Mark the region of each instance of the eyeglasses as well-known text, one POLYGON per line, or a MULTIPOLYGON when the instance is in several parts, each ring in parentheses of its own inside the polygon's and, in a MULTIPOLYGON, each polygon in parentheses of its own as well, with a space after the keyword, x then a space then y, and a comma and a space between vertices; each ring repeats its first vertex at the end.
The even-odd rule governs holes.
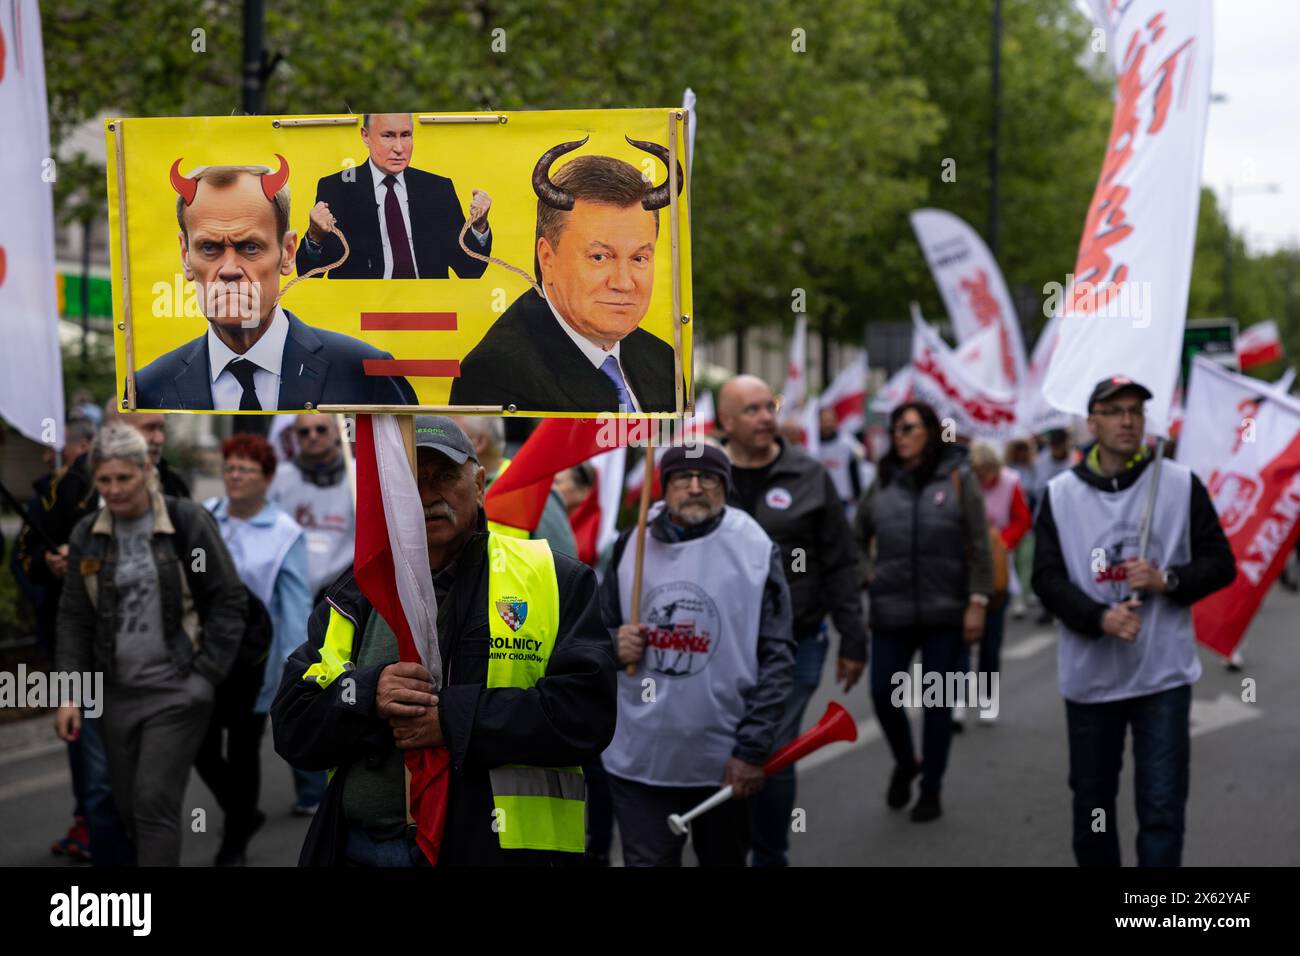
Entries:
POLYGON ((905 437, 910 434, 915 430, 923 427, 922 425, 914 423, 898 423, 892 429, 893 435, 905 437))
POLYGON ((744 406, 741 410, 741 415, 748 417, 752 417, 756 415, 761 411, 765 411, 770 414, 774 414, 780 409, 780 402, 771 399, 764 403, 751 403, 744 406))
POLYGON ((306 438, 313 434, 322 435, 327 434, 330 428, 326 425, 318 425, 316 426, 303 426, 296 429, 297 436, 301 438, 306 438))
POLYGON ((228 475, 263 474, 263 469, 259 466, 244 466, 228 464, 223 467, 223 474, 228 475))
POLYGON ((693 480, 698 479, 702 490, 713 491, 721 487, 723 478, 715 472, 691 471, 678 471, 671 474, 667 479, 667 483, 670 487, 679 488, 689 487, 693 480))
POLYGON ((1099 407, 1091 413, 1107 419, 1129 417, 1137 420, 1144 420, 1144 408, 1140 406, 1107 406, 1099 407))

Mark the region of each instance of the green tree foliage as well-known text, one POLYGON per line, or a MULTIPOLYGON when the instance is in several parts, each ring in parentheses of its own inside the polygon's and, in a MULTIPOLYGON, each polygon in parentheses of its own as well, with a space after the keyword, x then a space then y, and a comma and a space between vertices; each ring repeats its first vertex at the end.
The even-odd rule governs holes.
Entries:
MULTIPOLYGON (((695 307, 702 334, 791 321, 791 290, 805 289, 808 313, 845 341, 859 341, 866 320, 906 318, 906 302, 919 297, 931 316, 942 310, 907 220, 909 210, 928 205, 951 210, 985 233, 988 220, 991 0, 822 0, 816 4, 777 0, 732 4, 703 0, 647 3, 630 0, 442 0, 416 5, 366 0, 279 0, 267 4, 265 43, 276 64, 266 83, 265 112, 304 113, 420 108, 453 110, 629 107, 676 104, 689 84, 701 103, 693 177, 695 307), (942 163, 956 160, 956 182, 943 182, 942 163)), ((1000 263, 1033 331, 1040 323, 1041 286, 1070 272, 1104 149, 1110 116, 1112 82, 1090 45, 1091 27, 1072 0, 1004 0, 1000 263)), ((42 4, 53 137, 57 143, 83 121, 107 111, 124 115, 226 115, 241 108, 241 3, 232 0, 63 0, 42 4)), ((64 220, 104 215, 103 170, 83 161, 61 163, 56 196, 64 220)), ((1245 304, 1250 273, 1243 254, 1238 283, 1245 304)))

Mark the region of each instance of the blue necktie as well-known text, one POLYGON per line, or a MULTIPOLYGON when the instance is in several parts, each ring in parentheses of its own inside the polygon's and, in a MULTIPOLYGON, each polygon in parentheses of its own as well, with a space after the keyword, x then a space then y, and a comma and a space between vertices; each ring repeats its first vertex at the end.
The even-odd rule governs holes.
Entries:
POLYGON ((616 357, 610 354, 600 367, 600 371, 604 373, 611 381, 616 389, 620 410, 635 411, 631 397, 624 380, 616 357))

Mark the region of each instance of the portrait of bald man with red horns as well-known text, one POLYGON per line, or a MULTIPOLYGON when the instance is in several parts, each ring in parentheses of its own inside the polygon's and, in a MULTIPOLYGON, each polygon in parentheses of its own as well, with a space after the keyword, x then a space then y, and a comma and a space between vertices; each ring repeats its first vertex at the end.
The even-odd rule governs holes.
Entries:
POLYGON ((196 284, 199 307, 209 326, 204 334, 159 357, 135 373, 138 409, 250 411, 312 409, 321 404, 416 404, 415 392, 405 378, 367 373, 367 362, 392 359, 392 355, 348 335, 313 327, 280 305, 280 278, 294 272, 298 235, 291 229, 288 161, 277 154, 278 169, 254 165, 219 165, 200 167, 182 176, 180 157, 171 165, 170 180, 175 193, 181 260, 186 278, 196 284))

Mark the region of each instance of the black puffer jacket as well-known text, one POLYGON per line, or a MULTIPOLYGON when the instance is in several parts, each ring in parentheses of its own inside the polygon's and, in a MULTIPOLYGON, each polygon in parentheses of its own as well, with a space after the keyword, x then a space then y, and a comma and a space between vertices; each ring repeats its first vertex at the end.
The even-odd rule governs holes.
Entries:
POLYGON ((895 465, 892 481, 882 487, 879 478, 863 495, 854 518, 859 549, 865 560, 875 545, 874 573, 869 574, 870 620, 873 630, 960 627, 971 593, 992 594, 993 570, 982 490, 966 464, 964 448, 945 445, 933 475, 919 488, 914 474, 895 465))

